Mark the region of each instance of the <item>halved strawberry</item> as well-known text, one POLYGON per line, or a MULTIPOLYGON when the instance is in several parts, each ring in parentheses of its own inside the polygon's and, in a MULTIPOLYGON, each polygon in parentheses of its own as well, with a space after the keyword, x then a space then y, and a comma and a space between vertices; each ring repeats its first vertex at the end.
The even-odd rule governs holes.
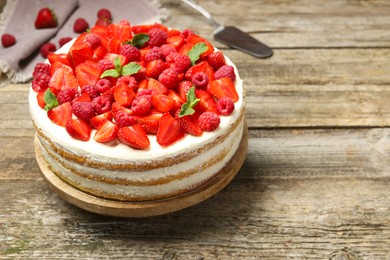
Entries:
POLYGON ((174 29, 169 29, 167 33, 168 38, 174 36, 181 35, 181 31, 174 29))
POLYGON ((146 78, 138 82, 138 91, 141 89, 147 89, 148 87, 148 81, 150 81, 146 78))
POLYGON ((67 123, 72 117, 72 107, 70 103, 71 102, 66 102, 48 111, 47 114, 50 120, 57 125, 65 127, 67 123))
POLYGON ((153 94, 152 97, 152 103, 153 107, 157 109, 159 111, 164 113, 165 112, 169 112, 173 108, 175 104, 175 100, 174 100, 167 96, 162 94, 153 94))
POLYGON ((107 27, 96 25, 92 28, 91 27, 91 32, 96 34, 100 36, 101 40, 101 45, 107 48, 108 38, 108 32, 107 27))
POLYGON ((231 98, 234 102, 238 101, 239 97, 237 92, 235 88, 235 84, 231 78, 223 78, 209 82, 207 89, 207 91, 211 93, 212 95, 218 99, 222 98, 223 97, 227 97, 231 98))
POLYGON ((97 130, 94 136, 94 140, 101 143, 106 143, 112 141, 116 139, 118 135, 119 128, 117 125, 110 121, 106 120, 97 130))
POLYGON ((44 108, 46 104, 44 100, 44 95, 45 91, 40 91, 42 92, 38 92, 37 97, 36 95, 38 105, 42 108, 44 108))
POLYGON ((75 97, 72 101, 72 103, 79 102, 90 102, 92 101, 88 93, 83 93, 80 95, 75 97))
POLYGON ((195 136, 199 136, 202 135, 203 132, 198 123, 199 114, 195 112, 193 115, 188 115, 181 117, 179 117, 179 121, 184 130, 188 133, 195 136))
POLYGON ((173 116, 169 113, 165 113, 162 117, 160 121, 158 131, 156 137, 157 141, 160 145, 165 147, 170 145, 181 139, 185 136, 185 131, 180 124, 179 121, 172 117, 173 116))
POLYGON ((116 58, 119 58, 121 66, 124 66, 126 62, 126 57, 122 55, 114 53, 108 52, 104 57, 104 59, 110 60, 113 64, 116 58))
POLYGON ((116 24, 110 24, 107 29, 109 38, 113 39, 117 39, 118 41, 122 43, 132 39, 131 27, 128 21, 124 20, 123 20, 116 24))
POLYGON ((185 103, 185 101, 181 98, 179 94, 173 90, 172 89, 168 95, 168 97, 172 99, 175 102, 173 107, 171 111, 174 113, 179 109, 180 109, 183 103, 185 103))
POLYGON ((174 35, 176 36, 171 36, 167 38, 167 43, 169 44, 177 50, 180 50, 183 45, 184 45, 185 41, 184 42, 184 37, 180 35, 174 35))
POLYGON ((91 130, 92 130, 88 123, 80 119, 70 119, 67 123, 65 127, 66 130, 70 136, 76 139, 83 141, 88 141, 90 138, 91 130))
POLYGON ((90 123, 93 128, 97 129, 103 124, 107 121, 111 121, 113 117, 112 116, 112 112, 110 111, 99 115, 97 115, 95 116, 90 119, 90 123))
POLYGON ((185 80, 180 82, 177 88, 177 92, 180 97, 183 101, 184 102, 186 102, 187 98, 187 93, 189 89, 193 86, 193 83, 191 81, 185 80))
POLYGON ((134 114, 132 110, 125 107, 116 102, 115 101, 112 105, 111 110, 113 118, 116 118, 116 115, 118 111, 123 111, 127 113, 128 115, 132 115, 134 114))
POLYGON ((63 66, 59 68, 58 68, 54 74, 52 76, 49 83, 49 88, 53 89, 53 93, 57 92, 57 93, 61 90, 67 88, 71 88, 78 89, 79 85, 75 76, 73 73, 72 69, 68 66, 63 66))
POLYGON ((119 105, 124 106, 126 107, 131 105, 135 97, 135 93, 134 93, 133 89, 124 83, 120 83, 114 87, 114 99, 119 105))
POLYGON ((67 58, 72 67, 74 68, 78 65, 85 62, 85 61, 93 58, 94 52, 89 46, 86 42, 82 42, 79 44, 74 44, 70 49, 67 55, 67 58))
POLYGON ((144 128, 146 132, 152 134, 156 134, 158 130, 160 120, 163 115, 164 114, 154 109, 152 109, 151 112, 144 116, 137 116, 136 119, 138 123, 139 124, 144 128))
POLYGON ((148 78, 152 78, 157 79, 162 72, 166 69, 168 68, 168 66, 164 61, 160 60, 155 60, 148 62, 146 65, 146 74, 145 74, 148 78))
POLYGON ((142 127, 141 125, 137 124, 133 125, 119 128, 118 135, 119 140, 123 143, 135 149, 139 149, 143 150, 148 148, 150 146, 150 142, 145 131, 142 127))
POLYGON ((186 73, 185 74, 185 79, 191 81, 192 81, 192 76, 198 72, 204 72, 208 76, 209 82, 215 79, 214 75, 215 73, 213 67, 206 61, 201 61, 201 62, 188 69, 186 73))
POLYGON ((150 89, 154 92, 152 93, 161 94, 168 95, 170 91, 168 88, 158 81, 156 79, 150 78, 148 82, 148 89, 150 89))
POLYGON ((206 57, 206 56, 211 54, 214 52, 214 48, 212 44, 207 40, 204 38, 200 36, 195 34, 190 34, 186 39, 187 43, 190 43, 194 45, 200 42, 201 42, 205 43, 208 48, 207 51, 200 55, 201 60, 202 59, 206 57))
POLYGON ((179 50, 179 54, 180 53, 184 55, 187 55, 189 51, 193 48, 193 44, 189 43, 185 43, 179 50))
POLYGON ((86 85, 95 85, 96 83, 100 78, 102 71, 100 67, 92 62, 88 61, 90 62, 85 62, 78 65, 75 69, 75 73, 79 84, 81 88, 82 87, 86 85))
POLYGON ((211 112, 218 113, 218 112, 215 100, 214 99, 210 93, 204 90, 198 89, 195 90, 196 96, 196 97, 200 99, 198 104, 196 105, 195 110, 199 111, 199 113, 206 112, 211 112))
POLYGON ((133 25, 131 28, 134 34, 146 33, 155 26, 152 24, 148 24, 146 25, 133 25))
POLYGON ((55 53, 49 53, 47 57, 51 65, 50 70, 51 75, 53 75, 57 69, 63 66, 63 65, 70 66, 69 62, 67 58, 67 54, 63 53, 59 54, 55 53))

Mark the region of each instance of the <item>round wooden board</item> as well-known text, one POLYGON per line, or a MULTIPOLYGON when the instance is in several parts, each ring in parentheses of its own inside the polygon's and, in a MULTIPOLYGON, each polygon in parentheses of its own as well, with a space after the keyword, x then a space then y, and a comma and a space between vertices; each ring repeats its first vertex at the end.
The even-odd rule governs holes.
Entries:
POLYGON ((85 210, 103 215, 122 217, 145 217, 165 214, 189 207, 199 203, 209 198, 227 186, 237 173, 244 162, 247 153, 248 137, 248 131, 245 124, 242 139, 239 148, 236 153, 226 166, 211 180, 199 188, 188 193, 162 200, 139 202, 127 202, 111 200, 97 197, 79 190, 61 179, 51 171, 50 167, 42 155, 38 138, 36 136, 34 143, 37 161, 44 178, 52 190, 56 193, 63 199, 76 206, 85 210))

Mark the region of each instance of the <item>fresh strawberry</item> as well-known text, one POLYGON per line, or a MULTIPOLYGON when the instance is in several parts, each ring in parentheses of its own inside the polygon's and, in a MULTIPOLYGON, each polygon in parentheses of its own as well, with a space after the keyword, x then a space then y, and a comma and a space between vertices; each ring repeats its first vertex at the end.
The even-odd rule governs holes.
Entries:
POLYGON ((132 39, 131 28, 131 27, 128 21, 124 20, 123 20, 118 23, 120 24, 110 24, 108 27, 108 34, 111 39, 116 39, 121 43, 125 42, 132 39))
POLYGON ((201 42, 205 43, 208 48, 207 51, 200 55, 201 60, 202 59, 206 58, 206 57, 214 52, 214 48, 212 44, 209 41, 202 37, 198 35, 194 34, 190 35, 186 38, 187 43, 190 43, 194 45, 200 42, 201 42))
POLYGON ((114 118, 116 118, 119 111, 123 111, 129 115, 133 116, 133 111, 121 105, 116 102, 115 101, 112 105, 111 110, 113 117, 114 118))
POLYGON ((70 119, 67 123, 65 127, 66 130, 70 136, 76 139, 83 141, 87 141, 90 139, 90 135, 92 130, 88 123, 80 119, 70 119))
POLYGON ((67 58, 67 54, 63 54, 49 53, 47 57, 50 63, 50 75, 53 75, 57 69, 65 65, 68 66, 70 66, 69 62, 67 58))
POLYGON ((11 46, 15 44, 16 43, 16 39, 14 35, 10 34, 4 34, 1 36, 1 40, 3 47, 5 47, 6 48, 11 46))
POLYGON ((173 90, 172 89, 168 95, 168 97, 173 100, 175 102, 171 110, 172 112, 176 112, 177 110, 181 108, 182 104, 185 103, 185 99, 184 101, 177 92, 173 90))
POLYGON ((114 87, 114 98, 117 103, 122 106, 130 106, 132 103, 135 97, 135 94, 132 88, 128 86, 124 83, 120 83, 114 87))
POLYGON ((105 19, 98 19, 95 24, 95 26, 99 26, 107 28, 107 27, 111 24, 113 23, 109 20, 105 19))
POLYGON ((77 44, 75 43, 70 49, 67 55, 67 57, 69 62, 72 66, 74 68, 78 65, 85 62, 87 60, 88 60, 92 59, 94 55, 94 51, 90 48, 86 42, 84 42, 77 44))
POLYGON ((105 143, 110 142, 116 139, 118 135, 119 127, 115 124, 112 122, 107 120, 98 128, 94 136, 94 140, 100 143, 105 143))
POLYGON ((58 24, 56 15, 52 9, 46 8, 41 8, 38 13, 34 24, 36 29, 48 28, 52 28, 57 27, 58 24))
POLYGON ((79 18, 75 20, 73 27, 74 32, 78 33, 82 33, 86 32, 86 31, 89 27, 89 25, 87 21, 83 18, 79 18))
POLYGON ((77 96, 73 99, 72 103, 77 102, 91 102, 91 99, 88 93, 83 93, 79 95, 75 95, 77 96))
POLYGON ((65 127, 66 126, 68 121, 72 118, 72 108, 70 102, 66 102, 66 103, 60 105, 48 111, 47 114, 50 120, 57 125, 65 127))
POLYGON ((212 112, 216 113, 218 112, 216 103, 214 99, 210 93, 204 90, 198 89, 195 90, 196 96, 196 97, 200 99, 199 103, 197 104, 195 109, 200 112, 212 112))
POLYGON ((148 82, 148 89, 151 89, 153 92, 154 93, 168 95, 170 90, 168 88, 158 81, 152 78, 150 78, 148 82))
POLYGON ((167 34, 168 38, 174 36, 181 35, 181 32, 179 30, 173 29, 168 29, 168 30, 167 34))
POLYGON ((181 48, 184 44, 184 40, 183 36, 179 35, 175 35, 175 36, 168 37, 167 39, 167 43, 169 44, 177 50, 180 50, 181 48))
POLYGON ((173 116, 169 113, 165 113, 162 117, 160 121, 158 131, 156 137, 157 141, 160 145, 165 147, 170 145, 181 139, 185 136, 185 131, 181 126, 179 122, 179 121, 172 117, 173 116))
POLYGON ((150 81, 146 78, 138 82, 138 90, 145 89, 149 88, 148 87, 148 83, 150 81))
POLYGON ((162 94, 154 94, 150 97, 152 97, 152 103, 153 107, 157 109, 159 111, 164 113, 165 112, 169 112, 173 108, 175 104, 175 100, 174 100, 167 96, 162 94))
POLYGON ((49 83, 49 88, 54 89, 53 93, 56 92, 58 93, 61 89, 69 88, 73 88, 78 89, 79 85, 76 78, 73 73, 72 69, 69 67, 64 65, 55 71, 55 72, 52 76, 49 83))
POLYGON ((179 50, 178 52, 184 55, 187 55, 189 51, 193 48, 193 44, 189 43, 185 43, 179 50))
POLYGON ((187 93, 189 89, 193 86, 193 83, 190 81, 185 80, 180 82, 177 88, 177 92, 180 97, 183 101, 183 103, 186 102, 187 98, 187 93))
POLYGON ((133 25, 131 28, 134 34, 147 33, 148 31, 154 27, 154 25, 153 24, 149 24, 147 25, 133 25))
POLYGON ((111 121, 113 117, 112 116, 112 112, 110 111, 99 115, 97 115, 91 118, 89 122, 90 122, 91 126, 95 128, 96 129, 100 127, 101 125, 107 121, 111 121))
POLYGON ((215 79, 213 67, 206 61, 203 61, 193 66, 186 71, 185 75, 185 79, 191 81, 192 81, 193 74, 194 75, 198 72, 203 72, 207 75, 209 82, 215 79))
POLYGON ((233 80, 230 78, 220 78, 222 79, 215 80, 210 82, 207 88, 208 92, 209 92, 215 97, 218 99, 225 97, 227 97, 231 98, 233 102, 234 102, 238 101, 239 97, 234 84, 233 80))
POLYGON ((145 131, 140 124, 136 124, 135 125, 127 126, 119 128, 118 135, 119 140, 123 143, 135 149, 139 149, 143 150, 148 148, 150 146, 150 142, 145 131))
POLYGON ((114 64, 114 60, 117 58, 119 58, 121 66, 124 66, 126 63, 126 58, 125 56, 114 53, 109 53, 111 52, 107 53, 104 57, 105 60, 109 60, 110 61, 114 64))
POLYGON ((101 41, 101 45, 107 48, 108 38, 108 31, 107 27, 96 25, 91 29, 91 31, 89 32, 96 34, 100 36, 101 41))
POLYGON ((44 95, 45 91, 40 91, 42 92, 38 92, 37 96, 35 97, 37 97, 37 101, 38 105, 42 108, 44 108, 46 104, 44 100, 44 95))
POLYGON ((78 65, 75 69, 75 73, 80 87, 82 87, 86 85, 95 85, 96 83, 100 78, 100 76, 102 72, 101 68, 96 64, 93 64, 85 62, 78 65))
POLYGON ((195 136, 199 136, 202 135, 203 132, 198 123, 199 114, 195 112, 193 115, 188 115, 180 117, 179 118, 180 125, 181 125, 186 132, 190 134, 195 136))
POLYGON ((146 75, 147 77, 157 79, 162 72, 166 69, 167 69, 167 65, 164 61, 160 60, 155 60, 148 62, 146 66, 146 75))
POLYGON ((152 109, 150 113, 144 116, 137 116, 136 119, 138 123, 139 124, 144 128, 146 132, 152 134, 156 134, 158 130, 160 120, 163 115, 164 114, 154 109, 152 109))

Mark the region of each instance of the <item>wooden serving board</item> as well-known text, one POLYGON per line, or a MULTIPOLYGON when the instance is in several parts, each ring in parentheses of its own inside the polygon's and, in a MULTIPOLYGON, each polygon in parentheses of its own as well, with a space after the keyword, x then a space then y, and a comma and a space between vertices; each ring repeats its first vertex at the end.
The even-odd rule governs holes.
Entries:
POLYGON ((240 169, 245 160, 247 152, 248 140, 248 130, 245 124, 242 139, 239 148, 234 156, 222 170, 211 180, 204 185, 195 190, 181 195, 166 199, 153 201, 137 202, 127 202, 111 200, 97 197, 79 190, 73 186, 64 181, 51 171, 50 167, 44 158, 40 150, 38 138, 36 136, 34 142, 36 157, 41 172, 45 180, 53 191, 63 199, 76 206, 85 210, 103 215, 122 217, 144 217, 160 215, 180 210, 199 203, 211 197, 228 185, 240 169))

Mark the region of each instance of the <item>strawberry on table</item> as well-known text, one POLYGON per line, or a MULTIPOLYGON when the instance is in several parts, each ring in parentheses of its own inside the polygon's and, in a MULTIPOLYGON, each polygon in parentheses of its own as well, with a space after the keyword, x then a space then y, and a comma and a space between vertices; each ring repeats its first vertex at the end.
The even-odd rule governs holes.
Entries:
POLYGON ((36 29, 51 28, 57 27, 58 24, 56 15, 54 11, 51 9, 46 7, 41 9, 40 9, 38 13, 34 24, 36 29))

